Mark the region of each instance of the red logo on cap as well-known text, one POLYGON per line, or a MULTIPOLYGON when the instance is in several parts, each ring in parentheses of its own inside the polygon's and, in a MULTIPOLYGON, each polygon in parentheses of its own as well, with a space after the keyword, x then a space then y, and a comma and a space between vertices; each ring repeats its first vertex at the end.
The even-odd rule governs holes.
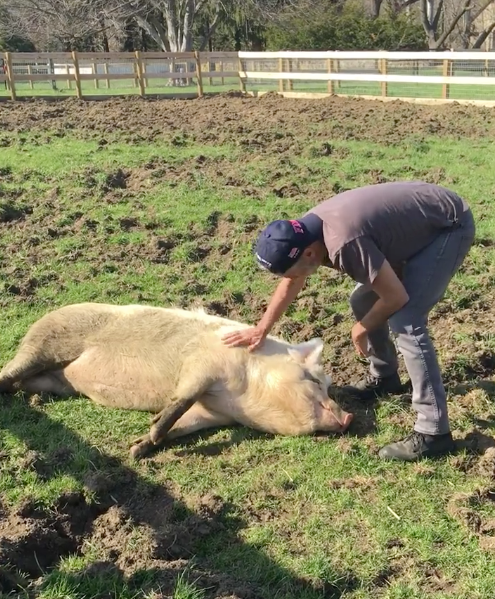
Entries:
POLYGON ((291 223, 295 232, 298 233, 303 234, 304 232, 304 231, 299 221, 295 220, 290 220, 289 222, 291 223))

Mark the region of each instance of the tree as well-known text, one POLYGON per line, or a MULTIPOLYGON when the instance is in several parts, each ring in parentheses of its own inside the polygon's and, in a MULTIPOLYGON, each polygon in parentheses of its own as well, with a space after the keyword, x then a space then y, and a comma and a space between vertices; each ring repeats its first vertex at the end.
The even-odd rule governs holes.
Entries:
POLYGON ((462 46, 464 48, 480 48, 489 35, 495 28, 495 14, 490 22, 481 31, 476 33, 474 25, 482 14, 495 4, 495 0, 404 0, 402 6, 410 6, 414 4, 419 4, 421 22, 426 33, 430 50, 438 50, 448 47, 462 46))
POLYGON ((462 48, 470 48, 477 49, 481 47, 495 28, 495 2, 492 0, 479 1, 473 3, 466 12, 458 27, 455 41, 458 39, 462 48))
POLYGON ((132 18, 154 41, 161 50, 169 52, 187 52, 195 49, 204 50, 220 25, 230 25, 235 27, 242 23, 250 22, 254 30, 258 24, 276 14, 280 7, 295 3, 297 0, 131 0, 123 3, 118 0, 114 0, 119 6, 121 18, 126 19, 132 18), (195 38, 194 32, 201 32, 199 37, 195 38))
POLYGON ((308 7, 308 11, 291 10, 281 17, 269 28, 267 46, 274 50, 371 50, 375 49, 394 50, 425 50, 425 36, 421 25, 412 17, 404 13, 398 13, 388 6, 379 17, 374 18, 367 15, 363 9, 363 5, 356 2, 348 2, 342 6, 328 0, 320 2, 318 6, 308 7))
POLYGON ((38 50, 48 50, 55 49, 65 51, 77 49, 85 49, 94 44, 95 39, 105 28, 103 20, 105 0, 7 0, 0 0, 8 13, 8 20, 3 24, 4 33, 10 36, 19 36, 30 40, 38 50))

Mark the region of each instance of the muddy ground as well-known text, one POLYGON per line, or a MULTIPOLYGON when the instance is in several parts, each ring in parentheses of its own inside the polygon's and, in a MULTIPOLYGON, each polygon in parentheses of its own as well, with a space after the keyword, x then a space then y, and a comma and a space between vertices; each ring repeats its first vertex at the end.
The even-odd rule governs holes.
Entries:
MULTIPOLYGON (((308 149, 325 157, 336 151, 327 140, 365 140, 383 144, 399 144, 404 140, 446 136, 462 139, 495 135, 495 110, 455 105, 428 107, 402 103, 336 98, 318 101, 282 99, 271 93, 259 99, 242 98, 235 93, 189 101, 155 101, 132 98, 90 103, 69 99, 62 102, 23 101, 16 104, 0 103, 0 146, 16 143, 49 143, 50 138, 71 135, 96 140, 102 148, 116 140, 133 144, 163 139, 180 146, 184 139, 199 144, 230 144, 246 149, 246 160, 256 160, 258 154, 278 156, 281 171, 290 172, 290 157, 304 156, 308 149)), ((226 506, 215 496, 204 496, 178 518, 173 509, 172 495, 160 488, 151 489, 148 496, 129 494, 129 481, 136 481, 133 472, 120 466, 118 475, 111 480, 101 477, 86 481, 86 486, 98 495, 93 503, 80 494, 63 496, 53 509, 44 511, 29 503, 10 513, 0 505, 0 594, 27 588, 35 596, 42 574, 56 566, 61 556, 84 552, 88 546, 97 546, 107 557, 85 574, 95 576, 109 573, 139 589, 139 569, 155 569, 163 597, 170 597, 178 571, 183 570, 202 538, 223 528, 226 506), (16 568, 1 568, 6 561, 16 568), (134 541, 138 529, 138 550, 134 541)), ((495 321, 495 304, 488 277, 484 296, 471 294, 461 306, 448 301, 432 317, 432 329, 439 346, 443 346, 446 383, 451 386, 490 376, 495 366, 495 355, 483 347, 483 334, 495 321), (458 346, 449 350, 452 328, 462 322, 480 333, 469 341, 470 362, 461 365, 457 362, 458 346)), ((0 231, 21 227, 25 256, 36 265, 51 256, 50 239, 83 234, 98 243, 97 229, 102 225, 106 231, 154 230, 156 223, 131 217, 97 223, 74 211, 63 224, 53 224, 53 214, 59 213, 59 200, 56 188, 39 202, 51 209, 35 223, 30 219, 34 206, 26 203, 11 190, 0 199, 0 231)), ((135 169, 124 169, 109 173, 101 186, 92 172, 78 174, 87 188, 99 186, 105 202, 118 202, 150 187, 154 181, 188 182, 197 171, 228 186, 241 187, 246 198, 260 191, 213 159, 200 156, 178 166, 157 160, 135 169)), ((332 366, 336 383, 347 381, 357 371, 346 328, 340 336, 334 332, 343 317, 322 311, 316 291, 299 300, 312 316, 312 323, 303 325, 284 320, 277 330, 297 340, 332 333, 336 360, 332 366)), ((212 212, 209 230, 192 231, 188 240, 197 242, 190 260, 220 259, 229 262, 234 237, 246 242, 258 226, 256 215, 238 231, 226 215, 212 212), (223 243, 212 246, 212 235, 223 243)), ((184 237, 151 240, 147 245, 94 253, 95 272, 101 268, 118 269, 120 263, 144 256, 155 262, 166 264, 171 251, 184 237)), ((0 266, 14 281, 6 287, 1 303, 33 300, 40 285, 57 279, 57 273, 46 273, 36 280, 19 266, 9 267, 6 256, 19 250, 13 243, 0 258, 0 266)), ((191 572, 209 598, 242 599, 260 597, 259 591, 220 574, 199 569, 191 572)), ((453 498, 451 509, 475 533, 489 539, 495 525, 477 520, 471 509, 475 502, 492 501, 495 496, 489 488, 480 495, 453 498)), ((241 306, 250 304, 250 316, 257 319, 266 305, 261 299, 245 295, 225 297, 206 306, 213 312, 232 317, 242 316, 241 306)), ((487 468, 494 479, 493 440, 474 435, 466 441, 476 459, 459 465, 465 468, 487 468)), ((306 191, 285 177, 275 176, 270 190, 289 199, 306 191)), ((184 305, 190 304, 202 290, 194 281, 184 294, 184 305)), ((45 469, 36 455, 29 455, 25 467, 45 469)), ((428 172, 417 174, 440 182, 443 173, 428 172)), ((481 282, 484 268, 467 261, 465 269, 480 269, 481 282)), ((71 448, 61 448, 57 463, 65 459, 71 448)), ((145 289, 136 288, 136 300, 145 299, 145 289)), ((324 199, 323 192, 312 190, 314 201, 324 199)), ((64 259, 77 262, 77 249, 64 259)), ((376 183, 384 179, 378 170, 374 176, 376 183)), ((7 181, 11 173, 0 171, 0 176, 7 181)), ((331 596, 333 589, 321 590, 331 596)))
POLYGON ((324 138, 369 140, 379 143, 397 143, 412 136, 452 136, 459 139, 491 136, 495 130, 495 113, 493 109, 456 104, 433 106, 423 106, 400 102, 386 102, 338 97, 321 100, 283 99, 273 92, 258 99, 243 97, 233 92, 217 96, 187 101, 177 100, 144 100, 135 97, 95 102, 81 102, 71 99, 49 103, 35 100, 28 100, 14 104, 0 103, 0 130, 22 133, 49 130, 60 136, 68 130, 84 131, 88 137, 119 134, 119 138, 135 142, 151 141, 164 136, 168 138, 176 132, 184 132, 199 143, 234 144, 247 147, 253 146, 274 152, 296 151, 304 146, 308 139, 319 135, 324 138))

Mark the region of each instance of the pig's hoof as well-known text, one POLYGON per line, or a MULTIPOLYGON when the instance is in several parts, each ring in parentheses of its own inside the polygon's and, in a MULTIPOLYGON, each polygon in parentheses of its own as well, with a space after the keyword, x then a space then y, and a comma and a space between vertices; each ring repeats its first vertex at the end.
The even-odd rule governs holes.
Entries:
POLYGON ((149 435, 146 435, 134 440, 132 446, 130 450, 131 457, 136 460, 139 460, 151 453, 155 446, 151 440, 149 435))
POLYGON ((166 437, 163 433, 161 429, 162 427, 155 425, 153 425, 150 430, 149 437, 152 443, 156 445, 160 444, 164 441, 166 437))

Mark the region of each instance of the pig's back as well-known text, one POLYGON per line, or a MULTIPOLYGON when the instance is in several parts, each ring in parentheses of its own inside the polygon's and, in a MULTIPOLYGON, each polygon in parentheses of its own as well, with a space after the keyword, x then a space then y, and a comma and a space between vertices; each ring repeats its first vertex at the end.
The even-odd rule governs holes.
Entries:
POLYGON ((216 317, 184 310, 135 305, 115 307, 112 317, 106 320, 104 326, 96 328, 88 335, 87 344, 113 344, 121 345, 156 349, 160 348, 173 351, 181 351, 187 347, 196 345, 196 341, 203 339, 205 334, 212 333, 220 327, 222 320, 216 317))
POLYGON ((192 312, 143 306, 123 306, 116 309, 103 327, 93 330, 85 340, 85 347, 80 357, 64 369, 64 377, 79 392, 90 397, 99 404, 120 408, 159 411, 171 399, 179 377, 184 359, 200 347, 208 347, 207 335, 221 325, 215 317, 210 320, 192 312))

